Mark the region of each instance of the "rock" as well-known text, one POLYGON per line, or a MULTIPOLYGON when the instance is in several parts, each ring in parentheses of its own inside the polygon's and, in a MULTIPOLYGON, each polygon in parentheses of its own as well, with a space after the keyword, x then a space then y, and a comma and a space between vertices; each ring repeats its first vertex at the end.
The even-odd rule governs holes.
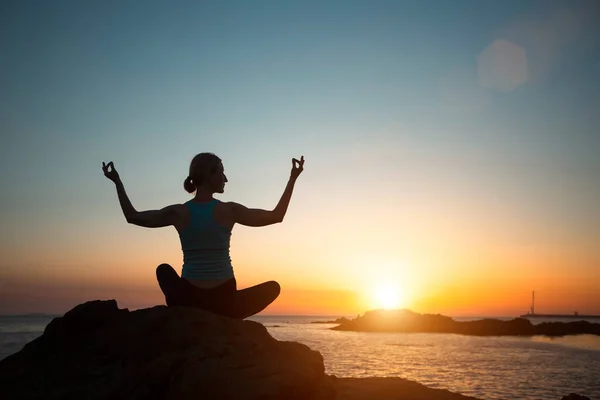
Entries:
POLYGON ((338 394, 335 400, 478 400, 475 398, 455 393, 442 389, 432 389, 416 382, 407 380, 402 378, 388 377, 373 377, 369 378, 332 378, 338 394))
POLYGON ((322 356, 304 345, 293 342, 280 342, 271 337, 263 325, 252 321, 244 321, 221 317, 199 309, 180 307, 170 308, 159 306, 130 312, 126 309, 119 309, 115 301, 89 301, 76 307, 62 317, 54 319, 46 328, 43 335, 29 343, 19 352, 0 361, 0 398, 17 400, 24 399, 105 399, 150 400, 157 399, 305 399, 326 400, 335 398, 335 389, 329 377, 325 374, 322 356))
POLYGON ((312 324, 331 324, 333 323, 340 324, 344 323, 349 322, 349 319, 345 317, 341 317, 334 320, 329 320, 315 321, 309 322, 312 324))
POLYGON ((459 322, 449 317, 437 314, 420 314, 407 310, 373 310, 351 320, 345 321, 330 329, 348 331, 381 332, 414 332, 437 333, 452 333, 482 336, 532 336, 536 335, 557 336, 580 334, 589 334, 600 335, 600 324, 581 321, 564 323, 560 322, 544 323, 535 326, 528 320, 524 318, 517 318, 506 321, 494 319, 487 319, 459 322))
POLYGON ((577 393, 572 393, 570 394, 562 397, 561 400, 591 400, 589 397, 576 394, 577 393))
MULTIPOLYGON (((476 398, 456 393, 443 389, 437 389, 429 388, 419 383, 402 378, 396 377, 378 377, 356 378, 339 378, 332 374, 330 377, 337 391, 337 395, 336 400, 447 400, 478 400, 476 398)), ((587 397, 576 394, 572 394, 562 397, 562 400, 591 400, 587 397)))

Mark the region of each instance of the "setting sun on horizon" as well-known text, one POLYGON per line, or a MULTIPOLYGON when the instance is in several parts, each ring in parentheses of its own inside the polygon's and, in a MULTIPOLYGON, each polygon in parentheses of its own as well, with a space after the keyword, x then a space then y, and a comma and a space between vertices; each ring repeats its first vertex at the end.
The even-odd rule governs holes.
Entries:
POLYGON ((374 296, 375 301, 374 308, 393 309, 401 308, 404 304, 406 300, 402 298, 402 294, 397 288, 390 284, 388 285, 383 285, 376 289, 374 296))

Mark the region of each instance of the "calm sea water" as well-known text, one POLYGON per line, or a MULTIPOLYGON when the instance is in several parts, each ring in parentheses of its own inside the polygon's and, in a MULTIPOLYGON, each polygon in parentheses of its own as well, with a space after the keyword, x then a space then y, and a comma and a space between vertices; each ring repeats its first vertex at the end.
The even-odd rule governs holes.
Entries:
MULTIPOLYGON (((600 400, 600 337, 589 335, 570 336, 556 339, 541 337, 526 338, 504 337, 476 337, 448 334, 419 334, 344 332, 329 330, 334 324, 313 324, 309 322, 332 319, 336 317, 284 316, 259 316, 251 319, 264 324, 273 337, 279 340, 302 342, 323 355, 327 373, 343 377, 380 377, 389 376, 402 377, 419 382, 429 387, 447 389, 452 391, 485 399, 513 399, 558 400, 564 395, 574 392, 600 400)), ((39 336, 53 316, 0 316, 0 359, 18 351, 28 342, 39 336)))

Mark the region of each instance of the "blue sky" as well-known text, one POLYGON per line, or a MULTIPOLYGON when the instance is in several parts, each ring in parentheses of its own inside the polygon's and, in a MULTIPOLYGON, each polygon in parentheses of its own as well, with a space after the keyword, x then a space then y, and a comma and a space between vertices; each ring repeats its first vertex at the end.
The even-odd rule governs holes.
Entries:
MULTIPOLYGON (((2 160, 0 210, 4 272, 9 275, 38 266, 77 264, 85 255, 71 255, 74 246, 89 250, 90 257, 98 257, 108 247, 124 252, 140 251, 110 237, 118 230, 124 238, 141 234, 123 223, 112 187, 101 174, 100 162, 114 160, 134 204, 140 209, 157 208, 189 199, 181 187, 191 158, 198 152, 213 151, 223 159, 230 182, 223 198, 266 209, 275 205, 288 176, 291 157, 306 156, 306 169, 290 208, 290 232, 322 232, 318 242, 353 240, 352 229, 364 234, 365 251, 381 251, 376 236, 404 238, 418 233, 417 215, 446 216, 450 224, 466 225, 498 244, 540 247, 568 246, 586 261, 574 266, 592 279, 598 267, 600 235, 600 132, 599 28, 593 22, 600 14, 596 2, 506 1, 502 2, 450 1, 334 1, 324 2, 248 1, 195 2, 182 1, 76 2, 7 1, 0 4, 0 119, 2 160), (526 54, 528 78, 506 93, 482 83, 477 58, 498 39, 516 45, 526 54)), ((241 230, 240 242, 256 234, 241 230)), ((276 241, 281 232, 261 239, 276 241)), ((153 240, 167 238, 161 232, 153 240)))

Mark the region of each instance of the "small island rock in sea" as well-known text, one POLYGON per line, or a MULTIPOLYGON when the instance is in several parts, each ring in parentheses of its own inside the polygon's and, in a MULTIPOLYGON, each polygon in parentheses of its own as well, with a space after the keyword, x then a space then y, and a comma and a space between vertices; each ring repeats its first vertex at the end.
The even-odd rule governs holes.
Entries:
POLYGON ((542 335, 551 337, 580 334, 587 334, 600 335, 600 324, 583 321, 567 322, 546 322, 535 325, 525 318, 517 318, 506 321, 495 319, 482 319, 470 321, 456 321, 449 317, 437 314, 420 314, 405 309, 400 310, 378 310, 368 311, 362 316, 342 322, 337 326, 330 329, 345 331, 380 332, 448 333, 483 336, 531 336, 542 335))
POLYGON ((16 400, 34 399, 155 400, 222 399, 349 400, 370 399, 393 400, 420 399, 443 400, 467 400, 472 398, 444 390, 434 389, 400 378, 339 378, 325 374, 322 355, 300 343, 277 341, 261 323, 224 318, 196 308, 158 306, 134 311, 118 308, 115 300, 97 301, 81 304, 50 323, 41 336, 25 345, 22 350, 0 361, 0 398, 16 400))

